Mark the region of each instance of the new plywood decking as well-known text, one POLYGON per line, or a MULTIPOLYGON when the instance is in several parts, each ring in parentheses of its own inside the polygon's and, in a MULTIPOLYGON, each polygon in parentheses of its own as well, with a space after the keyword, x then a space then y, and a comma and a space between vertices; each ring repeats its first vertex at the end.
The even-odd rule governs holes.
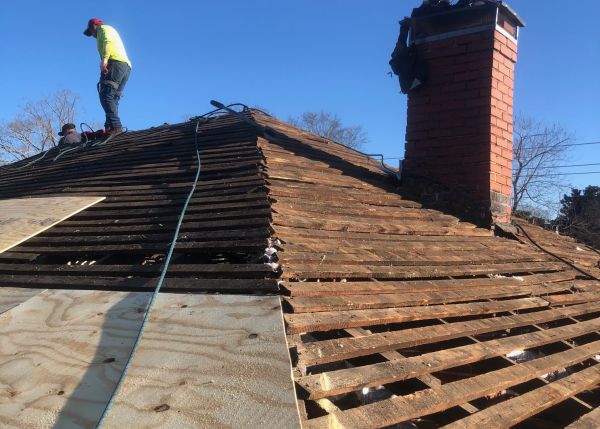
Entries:
POLYGON ((46 230, 60 222, 103 200, 106 197, 96 197, 56 197, 0 200, 0 253, 4 252, 9 249, 46 230))
POLYGON ((21 304, 42 291, 43 290, 37 289, 30 289, 10 288, 2 287, 0 290, 0 314, 1 314, 21 304))
MULTIPOLYGON (((118 396, 105 427, 287 427, 300 427, 278 297, 171 295, 163 294, 159 298, 131 369, 118 396)), ((95 426, 113 390, 138 331, 149 296, 145 293, 82 291, 45 291, 0 316, 0 426, 11 428, 82 428, 95 426)))
POLYGON ((219 428, 300 428, 292 381, 291 368, 285 339, 279 297, 173 295, 161 295, 157 311, 153 313, 153 321, 145 335, 128 377, 117 399, 106 426, 115 429, 125 427, 164 428, 202 427, 219 428))

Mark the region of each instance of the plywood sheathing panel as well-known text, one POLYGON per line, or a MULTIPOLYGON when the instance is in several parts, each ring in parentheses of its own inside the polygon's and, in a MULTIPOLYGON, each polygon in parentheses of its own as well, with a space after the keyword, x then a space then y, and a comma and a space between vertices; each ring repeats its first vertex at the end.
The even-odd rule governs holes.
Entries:
MULTIPOLYGON (((160 296, 132 367, 105 427, 254 427, 265 420, 274 427, 300 427, 295 400, 279 302, 277 297, 165 295, 160 296)), ((112 393, 139 328, 150 295, 143 293, 76 291, 46 291, 0 316, 0 426, 14 428, 81 428, 94 427, 112 393)))
POLYGON ((38 289, 31 289, 9 288, 0 288, 0 314, 1 314, 23 303, 32 297, 43 291, 38 289))
POLYGON ((105 199, 105 197, 79 197, 54 197, 19 199, 0 200, 0 253, 5 251, 48 229, 66 219, 105 199))
POLYGON ((64 428, 94 427, 117 381, 140 325, 149 294, 79 291, 45 291, 0 316, 0 426, 12 428, 50 428, 54 426, 64 428))
POLYGON ((106 427, 115 429, 124 427, 165 428, 198 427, 223 428, 261 427, 276 428, 300 428, 299 419, 292 380, 291 367, 284 334, 279 297, 162 295, 152 320, 108 421, 106 427))

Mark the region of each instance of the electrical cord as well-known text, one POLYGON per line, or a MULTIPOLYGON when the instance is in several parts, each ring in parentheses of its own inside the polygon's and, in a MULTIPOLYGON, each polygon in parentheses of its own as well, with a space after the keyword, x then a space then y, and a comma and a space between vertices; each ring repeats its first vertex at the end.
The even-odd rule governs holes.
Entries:
POLYGON ((218 109, 198 118, 195 129, 194 143, 197 160, 197 170, 195 178, 185 203, 180 213, 179 218, 170 247, 164 262, 159 279, 148 304, 145 313, 141 326, 131 351, 115 388, 95 428, 100 429, 104 423, 114 404, 114 401, 130 368, 150 318, 153 309, 169 268, 170 263, 184 218, 186 212, 197 186, 200 177, 201 169, 201 161, 198 143, 198 137, 200 125, 206 123, 212 118, 209 116, 223 109, 218 109))
POLYGON ((524 228, 517 224, 514 225, 522 232, 532 244, 543 252, 562 262, 566 264, 575 270, 583 274, 587 277, 600 282, 600 279, 599 279, 565 259, 555 254, 544 248, 531 238, 531 237, 524 228))

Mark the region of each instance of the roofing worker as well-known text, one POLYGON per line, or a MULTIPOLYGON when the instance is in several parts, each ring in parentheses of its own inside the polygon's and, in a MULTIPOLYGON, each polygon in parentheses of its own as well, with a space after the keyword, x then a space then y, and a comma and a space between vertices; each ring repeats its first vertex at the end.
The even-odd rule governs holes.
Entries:
POLYGON ((118 33, 114 28, 103 23, 103 21, 97 18, 93 18, 89 20, 87 29, 83 32, 85 36, 94 36, 97 40, 97 45, 101 60, 101 71, 100 80, 98 86, 100 101, 106 115, 105 127, 106 131, 112 135, 120 133, 123 131, 121 122, 118 113, 119 101, 129 77, 131 68, 131 64, 122 41, 118 33))
POLYGON ((68 123, 63 125, 61 130, 58 134, 61 138, 58 143, 58 145, 63 145, 78 144, 82 142, 82 137, 80 133, 76 132, 76 127, 73 123, 68 123))

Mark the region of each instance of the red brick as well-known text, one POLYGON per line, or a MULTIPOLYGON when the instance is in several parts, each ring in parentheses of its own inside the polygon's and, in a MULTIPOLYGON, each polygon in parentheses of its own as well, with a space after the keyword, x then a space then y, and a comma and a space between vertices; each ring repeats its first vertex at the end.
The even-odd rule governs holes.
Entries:
POLYGON ((507 38, 501 33, 497 31, 496 31, 494 35, 495 39, 499 41, 500 43, 504 44, 508 44, 509 42, 508 38, 507 38))
POLYGON ((512 169, 512 114, 514 83, 514 62, 516 58, 516 46, 501 33, 491 30, 484 33, 477 33, 432 43, 418 48, 430 65, 430 80, 421 90, 409 96, 409 118, 407 128, 407 160, 413 160, 413 165, 442 179, 447 183, 459 185, 482 199, 489 200, 489 194, 491 190, 509 195, 512 169), (480 163, 477 167, 473 168, 473 163, 480 163))
POLYGON ((467 83, 467 88, 469 89, 484 88, 488 89, 491 88, 492 82, 490 78, 481 78, 467 83))
POLYGON ((493 191, 503 193, 503 186, 500 184, 493 182, 491 183, 490 184, 490 190, 493 191))

